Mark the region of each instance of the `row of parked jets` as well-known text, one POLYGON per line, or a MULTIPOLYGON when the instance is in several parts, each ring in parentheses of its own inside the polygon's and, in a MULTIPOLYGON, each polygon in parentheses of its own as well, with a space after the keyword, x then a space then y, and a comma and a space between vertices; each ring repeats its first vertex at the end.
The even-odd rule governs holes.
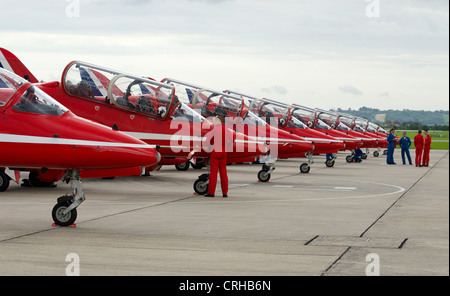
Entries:
MULTIPOLYGON (((28 179, 22 181, 30 186, 45 186, 61 180, 71 184, 71 192, 59 198, 52 211, 52 217, 56 225, 69 226, 76 222, 78 206, 85 200, 81 179, 86 178, 102 178, 147 174, 165 165, 175 165, 178 170, 207 166, 210 152, 204 142, 206 135, 212 128, 211 117, 222 116, 233 135, 233 148, 227 151, 228 163, 252 162, 262 164, 262 168, 256 175, 261 182, 268 182, 275 168, 276 160, 282 158, 307 158, 299 167, 301 173, 309 173, 314 155, 329 154, 325 165, 332 168, 336 158, 334 154, 341 151, 366 148, 363 159, 367 157, 369 148, 375 148, 373 155, 378 158, 380 150, 387 147, 386 131, 368 120, 344 114, 261 98, 229 90, 219 91, 173 79, 166 78, 160 81, 147 77, 138 76, 79 61, 72 61, 65 67, 60 81, 40 82, 15 55, 6 49, 0 49, 0 191, 6 191, 11 181, 20 183, 21 172, 29 172, 28 179), (194 153, 194 160, 187 161, 189 153, 194 153)), ((208 173, 199 176, 193 186, 196 194, 206 194, 208 187, 208 173)), ((346 156, 348 162, 353 162, 353 154, 346 156)))

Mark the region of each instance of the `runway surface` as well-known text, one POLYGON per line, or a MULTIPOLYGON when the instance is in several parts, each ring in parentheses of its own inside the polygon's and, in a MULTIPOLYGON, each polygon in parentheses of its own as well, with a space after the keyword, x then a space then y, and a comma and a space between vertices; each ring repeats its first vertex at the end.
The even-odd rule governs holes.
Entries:
POLYGON ((26 188, 12 183, 7 192, 0 193, 0 275, 44 275, 65 276, 71 261, 69 254, 75 254, 81 275, 221 275, 330 276, 363 275, 373 272, 383 275, 449 275, 449 162, 448 151, 436 150, 431 151, 431 166, 425 169, 402 164, 399 150, 395 149, 396 166, 386 166, 384 155, 376 158, 371 155, 362 163, 345 163, 345 153, 339 154, 334 168, 326 168, 323 156, 317 156, 309 174, 299 174, 299 167, 306 159, 279 160, 269 183, 256 182, 260 165, 232 165, 228 167, 230 183, 229 199, 222 198, 219 183, 215 198, 194 195, 192 186, 197 177, 206 170, 176 171, 173 166, 165 167, 148 177, 125 177, 112 180, 86 179, 83 184, 87 200, 79 207, 76 227, 52 227, 51 211, 58 197, 71 191, 69 185, 59 182, 57 188, 26 188))

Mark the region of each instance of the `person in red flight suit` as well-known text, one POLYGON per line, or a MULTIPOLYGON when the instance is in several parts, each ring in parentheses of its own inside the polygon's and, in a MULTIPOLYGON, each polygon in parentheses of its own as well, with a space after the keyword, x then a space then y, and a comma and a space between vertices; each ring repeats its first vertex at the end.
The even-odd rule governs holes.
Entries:
POLYGON ((211 143, 212 149, 210 159, 210 171, 208 189, 208 193, 204 195, 207 197, 214 197, 216 189, 218 171, 220 174, 222 194, 224 198, 228 197, 228 190, 227 161, 227 151, 232 150, 233 140, 233 133, 225 126, 223 118, 216 116, 213 121, 214 126, 211 132, 208 133, 206 137, 206 144, 211 143))
POLYGON ((422 161, 422 166, 428 167, 429 165, 429 157, 431 145, 432 140, 430 134, 429 136, 428 130, 424 130, 425 135, 424 140, 423 156, 422 161))
POLYGON ((422 135, 422 131, 420 130, 418 130, 418 134, 414 137, 415 155, 415 163, 416 167, 421 167, 422 165, 421 161, 422 161, 423 146, 424 140, 423 136, 422 135))

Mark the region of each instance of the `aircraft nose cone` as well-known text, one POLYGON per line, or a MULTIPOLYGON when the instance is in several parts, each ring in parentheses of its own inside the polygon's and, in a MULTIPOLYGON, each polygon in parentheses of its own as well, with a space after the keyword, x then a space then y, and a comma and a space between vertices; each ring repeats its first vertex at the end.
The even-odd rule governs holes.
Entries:
POLYGON ((158 153, 156 147, 149 145, 142 141, 124 133, 112 129, 108 127, 78 118, 72 118, 72 122, 78 133, 78 137, 82 140, 79 145, 72 145, 69 150, 72 163, 77 167, 88 169, 112 169, 153 166, 158 163, 158 153))

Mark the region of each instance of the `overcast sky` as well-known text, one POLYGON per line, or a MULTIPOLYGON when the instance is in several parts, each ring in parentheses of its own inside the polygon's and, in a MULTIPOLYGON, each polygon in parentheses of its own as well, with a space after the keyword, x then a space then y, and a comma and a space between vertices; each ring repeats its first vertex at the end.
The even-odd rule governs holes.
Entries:
POLYGON ((363 106, 382 109, 449 110, 449 0, 193 0, 49 0, 45 1, 25 0, 0 0, 3 14, 0 20, 0 45, 16 54, 37 77, 46 81, 60 80, 63 69, 71 60, 80 60, 139 75, 152 77, 158 80, 168 77, 219 90, 230 89, 258 97, 267 97, 287 103, 295 103, 309 107, 355 109, 363 106))

